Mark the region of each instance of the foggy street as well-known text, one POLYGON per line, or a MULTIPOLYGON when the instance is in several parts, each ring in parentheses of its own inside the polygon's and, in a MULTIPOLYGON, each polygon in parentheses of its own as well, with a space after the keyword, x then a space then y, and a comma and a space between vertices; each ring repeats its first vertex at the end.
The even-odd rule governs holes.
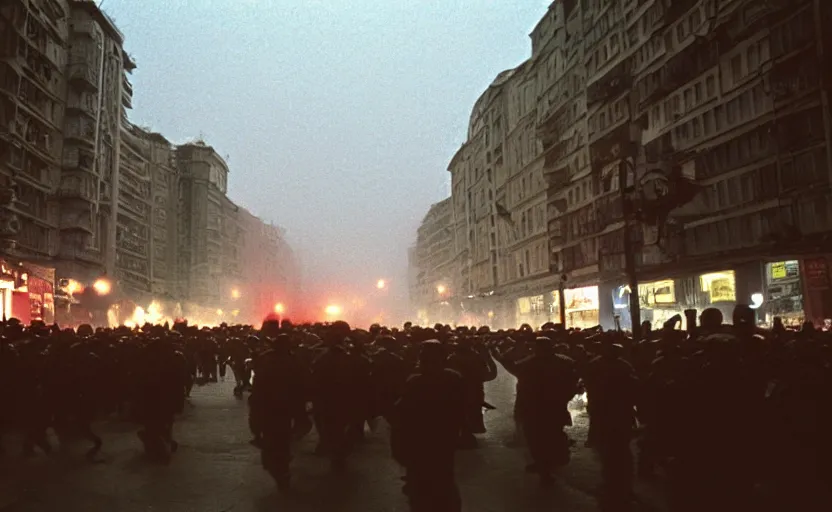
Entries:
MULTIPOLYGON (((249 445, 246 402, 234 399, 230 381, 194 389, 190 406, 175 427, 180 447, 169 467, 151 465, 145 461, 134 428, 127 425, 103 424, 97 427, 105 439, 102 464, 87 464, 83 457, 84 445, 74 446, 64 454, 57 452, 49 457, 39 455, 21 463, 17 446, 6 443, 7 455, 0 465, 0 511, 9 512, 61 510, 66 512, 99 510, 240 512, 273 510, 304 511, 320 510, 369 511, 404 511, 407 507, 401 488, 402 469, 390 458, 385 426, 369 436, 351 457, 348 471, 341 475, 332 473, 328 461, 313 454, 317 436, 312 432, 295 450, 293 490, 283 496, 276 490, 273 481, 261 467, 257 450, 249 445)), ((579 413, 569 435, 576 439, 572 462, 560 472, 558 483, 551 489, 540 489, 536 477, 525 474, 525 450, 516 446, 511 415, 515 380, 504 372, 487 387, 487 399, 499 408, 486 414, 488 430, 478 450, 459 452, 457 471, 463 496, 464 510, 481 512, 517 510, 534 511, 554 510, 595 511, 599 472, 590 450, 584 448, 587 418, 579 413)), ((650 491, 638 489, 644 502, 656 502, 650 491)))

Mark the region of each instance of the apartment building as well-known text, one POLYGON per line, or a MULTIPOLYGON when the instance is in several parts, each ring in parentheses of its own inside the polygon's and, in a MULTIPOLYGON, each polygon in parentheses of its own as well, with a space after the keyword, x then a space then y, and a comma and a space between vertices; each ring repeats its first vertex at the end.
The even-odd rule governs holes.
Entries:
POLYGON ((454 278, 460 268, 455 264, 453 208, 452 199, 448 198, 431 206, 418 229, 416 243, 411 251, 410 265, 413 270, 413 278, 410 282, 409 292, 411 304, 416 311, 416 318, 420 323, 453 322, 459 313, 456 296, 460 293, 456 287, 460 284, 454 278))
POLYGON ((176 148, 176 160, 180 172, 179 215, 178 271, 185 284, 183 288, 187 291, 186 302, 213 310, 226 304, 240 287, 240 263, 232 258, 241 250, 242 232, 237 220, 238 208, 226 196, 229 169, 224 159, 210 146, 199 140, 198 142, 181 145, 176 148))
POLYGON ((779 316, 791 323, 832 318, 829 271, 832 231, 829 87, 821 71, 828 68, 832 4, 810 0, 762 2, 744 0, 561 0, 554 2, 532 32, 532 58, 499 76, 474 106, 467 140, 451 161, 453 218, 460 298, 480 299, 490 316, 535 324, 559 320, 561 308, 568 326, 614 325, 616 316, 624 327, 630 327, 630 280, 636 279, 642 320, 660 323, 687 308, 720 307, 728 316, 736 303, 752 304, 762 323, 779 316), (547 265, 534 264, 541 244, 545 248, 547 265), (540 207, 544 205, 545 234, 539 233, 540 207))
POLYGON ((123 49, 124 37, 111 20, 91 1, 70 1, 69 36, 70 49, 67 62, 66 106, 62 168, 58 194, 61 222, 59 252, 54 262, 59 278, 70 276, 80 281, 89 282, 103 275, 116 276, 117 217, 120 203, 119 192, 119 179, 121 163, 121 126, 125 117, 124 107, 130 103, 123 98, 122 85, 125 73, 136 67, 123 49))
POLYGON ((52 193, 58 186, 62 161, 65 102, 64 87, 69 77, 65 76, 69 35, 69 7, 66 1, 50 0, 14 0, 0 5, 0 188, 5 192, 0 209, 0 239, 4 240, 3 253, 10 258, 20 260, 45 261, 58 254, 61 232, 58 205, 52 193))

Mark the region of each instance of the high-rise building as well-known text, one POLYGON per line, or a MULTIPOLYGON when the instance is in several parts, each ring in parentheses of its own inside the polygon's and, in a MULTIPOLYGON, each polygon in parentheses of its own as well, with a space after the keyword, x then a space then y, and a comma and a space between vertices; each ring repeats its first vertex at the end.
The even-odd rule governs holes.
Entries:
POLYGON ((13 0, 0 4, 0 186, 3 196, 0 200, 0 240, 4 240, 2 252, 8 257, 23 260, 46 261, 57 255, 59 244, 59 206, 53 195, 61 178, 64 114, 65 63, 67 59, 69 9, 66 1, 50 0, 13 0))
POLYGON ((119 220, 116 273, 129 295, 138 297, 149 294, 155 299, 164 299, 168 302, 181 298, 183 293, 176 269, 178 192, 179 176, 174 158, 175 148, 162 136, 126 122, 122 128, 121 198, 123 205, 119 220), (147 234, 146 242, 130 232, 140 235, 147 234))
POLYGON ((454 288, 459 284, 453 278, 458 268, 454 265, 453 216, 451 199, 448 198, 433 205, 424 218, 418 230, 416 243, 413 250, 413 258, 411 262, 415 275, 409 289, 411 304, 416 309, 417 319, 421 322, 455 322, 458 314, 457 308, 451 304, 451 297, 458 296, 460 292, 454 288))
POLYGON ((240 287, 242 232, 238 222, 238 207, 227 198, 228 166, 223 158, 211 147, 201 141, 177 146, 176 159, 180 175, 179 234, 177 271, 185 283, 186 302, 209 309, 222 308, 240 287))
MULTIPOLYGON (((130 107, 129 88, 124 87, 125 73, 136 67, 123 49, 124 36, 110 19, 91 1, 71 0, 69 17, 70 49, 66 66, 66 112, 64 127, 63 165, 58 193, 61 217, 60 248, 55 263, 59 278, 71 277, 83 282, 89 282, 103 275, 117 276, 118 244, 121 240, 117 225, 123 201, 119 194, 121 180, 122 126, 126 121, 125 109, 130 107)), ((122 238, 129 243, 130 236, 122 238)))

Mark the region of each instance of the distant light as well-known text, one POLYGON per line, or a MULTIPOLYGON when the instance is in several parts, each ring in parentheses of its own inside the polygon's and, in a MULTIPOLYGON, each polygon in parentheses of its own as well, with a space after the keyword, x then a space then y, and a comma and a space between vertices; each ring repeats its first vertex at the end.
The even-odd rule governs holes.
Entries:
POLYGON ((72 295, 79 292, 83 292, 83 286, 77 281, 72 279, 68 279, 65 288, 65 290, 68 295, 72 295))
POLYGON ((221 316, 224 313, 222 309, 217 309, 216 313, 221 316))
POLYGON ((112 286, 110 282, 106 279, 101 278, 95 281, 93 285, 93 288, 98 295, 107 295, 112 291, 112 286))
POLYGON ((281 303, 277 303, 274 308, 275 313, 279 314, 283 314, 285 311, 285 306, 281 303))
POLYGON ((233 299, 238 299, 241 297, 241 293, 240 290, 236 289, 234 289, 231 291, 231 295, 233 299))
POLYGON ((748 306, 752 309, 757 309, 761 307, 763 305, 764 301, 764 297, 762 293, 755 293, 751 295, 751 297, 752 305, 748 306))
POLYGON ((341 315, 342 311, 341 307, 337 305, 328 305, 325 309, 325 313, 329 316, 336 316, 341 315))
POLYGON ((441 284, 437 286, 437 292, 441 295, 445 294, 447 291, 447 289, 445 285, 441 285, 441 284))
POLYGON ((489 311, 488 314, 488 318, 490 319, 494 318, 495 315, 494 311, 489 311))
POLYGON ((386 286, 386 282, 384 279, 380 279, 379 281, 378 279, 377 285, 376 285, 379 290, 384 289, 386 286))

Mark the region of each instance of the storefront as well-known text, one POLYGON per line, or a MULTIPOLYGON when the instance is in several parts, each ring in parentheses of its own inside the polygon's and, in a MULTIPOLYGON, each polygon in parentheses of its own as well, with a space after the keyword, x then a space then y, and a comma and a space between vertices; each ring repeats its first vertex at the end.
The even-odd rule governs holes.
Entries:
POLYGON ((570 289, 564 290, 564 294, 566 318, 566 327, 586 329, 599 325, 599 286, 589 286, 589 287, 570 289))
POLYGON ((798 327, 803 323, 805 317, 804 308, 804 299, 801 278, 801 266, 797 259, 777 262, 767 263, 765 271, 766 281, 766 290, 763 298, 765 302, 751 305, 759 308, 758 320, 762 326, 771 327, 775 317, 780 317, 785 326, 798 327))
POLYGON ((2 319, 16 318, 26 325, 34 321, 42 321, 47 324, 53 323, 55 318, 54 299, 54 269, 52 269, 29 263, 21 262, 14 264, 0 259, 0 294, 2 294, 2 319))
POLYGON ((13 293, 15 286, 15 280, 4 264, 0 276, 0 320, 6 320, 13 317, 12 311, 13 293))
POLYGON ((548 306, 548 322, 556 323, 557 324, 561 323, 560 310, 560 294, 558 290, 553 291, 549 292, 549 296, 550 300, 548 306))
POLYGON ((547 310, 545 306, 545 299, 544 295, 531 296, 518 298, 516 302, 517 304, 515 320, 516 327, 525 324, 530 325, 533 329, 537 329, 548 321, 547 310))
POLYGON ((642 313, 642 321, 650 321, 654 328, 658 328, 676 315, 683 315, 682 328, 686 328, 683 312, 688 305, 677 302, 676 285, 675 280, 667 280, 650 282, 639 285, 639 301, 642 313))

